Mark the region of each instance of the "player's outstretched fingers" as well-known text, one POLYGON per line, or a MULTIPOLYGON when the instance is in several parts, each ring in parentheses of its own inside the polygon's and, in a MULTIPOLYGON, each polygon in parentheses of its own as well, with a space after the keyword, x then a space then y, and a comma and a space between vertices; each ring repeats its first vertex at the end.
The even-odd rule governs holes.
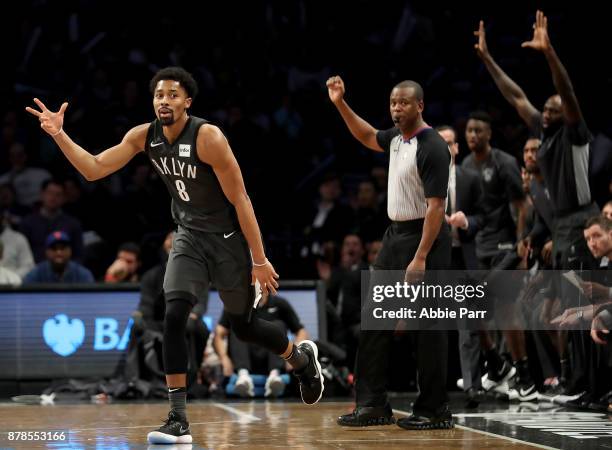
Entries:
POLYGON ((26 111, 35 116, 39 118, 42 114, 43 113, 39 111, 32 108, 28 106, 28 107, 25 108, 26 111))
POLYGON ((37 98, 33 98, 34 102, 41 108, 42 112, 47 112, 49 111, 47 107, 46 107, 42 101, 37 98))

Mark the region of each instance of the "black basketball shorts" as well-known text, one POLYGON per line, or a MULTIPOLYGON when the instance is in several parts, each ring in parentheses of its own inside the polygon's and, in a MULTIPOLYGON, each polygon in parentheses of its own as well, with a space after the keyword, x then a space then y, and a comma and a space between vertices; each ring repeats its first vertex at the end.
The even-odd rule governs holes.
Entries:
POLYGON ((254 289, 251 283, 252 262, 248 245, 240 229, 227 233, 214 233, 179 227, 174 236, 173 244, 168 260, 163 287, 166 300, 185 299, 195 305, 206 292, 210 282, 218 291, 227 312, 233 314, 248 314, 253 305, 254 289))

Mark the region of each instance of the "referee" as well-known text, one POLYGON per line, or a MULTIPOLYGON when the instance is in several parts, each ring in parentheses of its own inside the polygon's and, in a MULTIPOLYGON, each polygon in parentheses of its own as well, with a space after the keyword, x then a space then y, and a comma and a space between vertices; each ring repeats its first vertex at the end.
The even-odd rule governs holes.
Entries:
MULTIPOLYGON (((344 100, 345 86, 339 75, 327 79, 328 94, 353 136, 369 149, 389 154, 388 213, 392 223, 385 232, 382 248, 374 264, 374 270, 404 270, 412 272, 447 269, 450 263, 451 241, 449 230, 444 221, 451 155, 448 146, 438 133, 426 124, 422 117, 424 107, 422 86, 413 81, 402 81, 394 87, 390 96, 390 111, 395 127, 384 131, 377 130, 355 113, 344 100)), ((389 369, 389 354, 393 336, 391 331, 361 330, 359 340, 359 347, 356 365, 356 409, 351 413, 338 418, 338 425, 353 426, 385 425, 395 422, 386 392, 389 369)), ((419 393, 411 416, 397 421, 400 427, 408 429, 429 429, 452 428, 453 421, 448 405, 446 386, 448 341, 446 332, 429 330, 416 332, 416 346, 419 393)))

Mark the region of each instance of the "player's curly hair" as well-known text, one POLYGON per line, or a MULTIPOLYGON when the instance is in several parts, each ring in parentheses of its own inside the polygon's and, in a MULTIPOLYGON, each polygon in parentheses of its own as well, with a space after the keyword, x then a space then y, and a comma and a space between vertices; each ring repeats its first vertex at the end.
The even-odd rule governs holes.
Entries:
POLYGON ((157 85, 160 80, 170 80, 179 82, 182 87, 186 90, 188 97, 194 99, 198 92, 198 87, 197 83, 191 74, 181 67, 165 67, 167 68, 160 69, 152 78, 149 85, 151 93, 153 94, 157 85))

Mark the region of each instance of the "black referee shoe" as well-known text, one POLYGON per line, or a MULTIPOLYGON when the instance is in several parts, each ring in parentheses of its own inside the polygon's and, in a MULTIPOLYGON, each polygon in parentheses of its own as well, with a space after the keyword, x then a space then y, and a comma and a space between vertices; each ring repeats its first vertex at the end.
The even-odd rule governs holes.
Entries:
POLYGON ((448 406, 445 406, 441 412, 432 417, 422 416, 413 414, 407 418, 402 418, 397 421, 397 425, 402 428, 409 430, 447 429, 454 428, 454 420, 448 406))
POLYGON ((147 439, 149 444, 188 444, 192 443, 192 437, 189 428, 189 423, 181 417, 173 410, 168 413, 168 418, 161 427, 156 430, 149 433, 147 439))
POLYGON ((391 425, 395 423, 395 419, 390 405, 388 403, 384 406, 377 407, 357 406, 352 413, 340 416, 337 420, 337 425, 352 427, 361 427, 383 425, 391 425))
POLYGON ((308 355, 309 361, 308 365, 299 373, 293 372, 299 381, 301 397, 304 403, 309 405, 317 403, 321 398, 324 388, 324 380, 320 364, 318 360, 318 348, 316 344, 309 340, 303 340, 298 346, 299 349, 308 355))

